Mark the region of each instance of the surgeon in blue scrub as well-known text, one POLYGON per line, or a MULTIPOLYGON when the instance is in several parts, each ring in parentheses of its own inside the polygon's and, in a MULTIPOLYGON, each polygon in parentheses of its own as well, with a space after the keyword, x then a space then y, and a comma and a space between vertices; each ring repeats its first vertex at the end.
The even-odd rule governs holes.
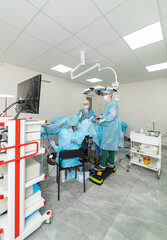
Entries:
POLYGON ((121 123, 119 119, 118 110, 118 103, 114 100, 112 98, 113 94, 113 90, 105 90, 104 95, 104 99, 106 102, 103 113, 100 117, 100 119, 99 123, 102 124, 103 129, 101 142, 100 146, 102 153, 102 157, 100 163, 100 165, 94 167, 95 170, 100 171, 104 171, 107 167, 112 168, 114 172, 115 171, 115 167, 114 162, 115 153, 118 149, 119 143, 120 145, 121 135, 121 123), (108 156, 109 154, 109 161, 107 161, 108 156))
POLYGON ((81 122, 86 119, 89 119, 93 116, 95 116, 95 112, 94 111, 90 109, 90 102, 88 100, 84 100, 84 104, 83 102, 84 108, 79 110, 76 114, 78 117, 79 122, 81 122))

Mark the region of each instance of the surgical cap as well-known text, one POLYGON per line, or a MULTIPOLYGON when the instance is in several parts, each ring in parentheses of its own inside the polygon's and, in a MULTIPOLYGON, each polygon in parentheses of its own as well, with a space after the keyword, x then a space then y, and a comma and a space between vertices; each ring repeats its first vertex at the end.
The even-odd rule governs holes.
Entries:
POLYGON ((113 95, 113 91, 109 89, 107 89, 103 92, 107 92, 112 95, 113 95))
POLYGON ((84 100, 84 103, 86 103, 90 104, 89 100, 84 100))
POLYGON ((67 121, 70 126, 76 126, 78 123, 78 117, 74 115, 72 115, 68 117, 67 121))

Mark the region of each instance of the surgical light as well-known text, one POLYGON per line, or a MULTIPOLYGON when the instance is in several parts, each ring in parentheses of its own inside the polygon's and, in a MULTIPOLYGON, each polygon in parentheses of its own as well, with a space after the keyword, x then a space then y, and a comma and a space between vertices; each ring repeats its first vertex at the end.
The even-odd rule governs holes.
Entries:
POLYGON ((64 73, 68 72, 72 70, 73 69, 69 67, 61 64, 60 64, 56 66, 51 68, 51 69, 59 72, 64 73))
POLYGON ((160 22, 156 22, 158 23, 155 23, 139 30, 135 32, 123 37, 124 41, 125 40, 132 50, 148 45, 153 43, 156 42, 163 40, 163 37, 160 22))
POLYGON ((160 70, 167 69, 167 62, 162 63, 148 66, 146 66, 146 68, 149 72, 158 71, 160 70))
POLYGON ((93 78, 91 79, 90 79, 85 80, 93 83, 102 81, 104 81, 98 78, 93 78))

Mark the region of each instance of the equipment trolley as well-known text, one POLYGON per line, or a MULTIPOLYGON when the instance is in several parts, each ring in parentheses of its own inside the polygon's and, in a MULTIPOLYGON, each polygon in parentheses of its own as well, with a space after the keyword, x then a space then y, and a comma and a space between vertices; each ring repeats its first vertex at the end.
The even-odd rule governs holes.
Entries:
POLYGON ((7 187, 5 191, 0 188, 0 205, 2 199, 7 198, 7 206, 8 210, 6 214, 0 215, 0 236, 2 240, 15 240, 13 239, 22 240, 27 237, 40 226, 45 221, 50 224, 51 220, 52 214, 51 210, 46 211, 42 217, 38 210, 46 204, 46 201, 41 197, 40 201, 39 201, 25 209, 25 189, 30 186, 43 180, 46 179, 46 175, 41 173, 39 176, 28 181, 25 181, 25 161, 28 161, 28 158, 45 152, 45 149, 40 147, 40 137, 41 125, 45 123, 45 121, 38 120, 16 119, 12 119, 12 117, 0 117, 1 136, 1 140, 4 139, 3 144, 0 149, 0 167, 7 163, 8 174, 7 181, 8 182, 7 187))
POLYGON ((157 172, 157 176, 158 180, 160 178, 161 170, 161 134, 158 136, 150 136, 144 133, 137 132, 133 131, 132 130, 130 134, 131 144, 131 157, 130 162, 128 166, 128 170, 130 168, 131 164, 135 164, 152 170, 157 172))

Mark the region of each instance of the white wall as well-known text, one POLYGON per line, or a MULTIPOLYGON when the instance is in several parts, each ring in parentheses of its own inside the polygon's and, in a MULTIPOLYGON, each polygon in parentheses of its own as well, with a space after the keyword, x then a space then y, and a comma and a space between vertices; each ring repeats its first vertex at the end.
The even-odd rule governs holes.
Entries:
MULTIPOLYGON (((120 95, 119 110, 120 120, 125 121, 128 125, 128 133, 132 129, 136 130, 140 128, 141 123, 143 123, 145 128, 147 126, 152 130, 152 122, 155 121, 156 130, 160 130, 162 134, 167 133, 167 78, 165 79, 161 79, 137 82, 121 85, 118 94, 120 95)), ((75 113, 78 109, 83 108, 83 101, 86 97, 86 95, 82 95, 82 91, 88 87, 84 84, 74 83, 71 81, 58 78, 44 74, 42 74, 42 78, 50 81, 50 83, 42 82, 41 90, 40 113, 39 115, 32 115, 32 117, 40 119, 46 119, 49 121, 53 118, 64 116, 68 116, 75 113)), ((16 98, 17 90, 17 84, 38 74, 38 72, 33 71, 23 68, 8 64, 4 64, 0 69, 0 94, 13 94, 16 98)), ((102 97, 92 94, 93 102, 93 111, 94 109, 97 115, 103 112, 105 102, 102 97)), ((4 99, 0 99, 0 113, 4 108, 4 99)), ((7 114, 15 115, 14 107, 7 114)), ((29 117, 29 114, 21 114, 20 117, 29 117)), ((8 105, 14 101, 13 99, 8 101, 8 105)), ((163 142, 167 145, 167 137, 163 142)))
MULTIPOLYGON (((53 118, 64 116, 68 116, 72 114, 75 114, 77 110, 83 107, 83 100, 87 97, 83 95, 82 96, 82 92, 87 86, 83 84, 75 83, 71 81, 58 78, 44 74, 42 74, 42 79, 49 80, 51 83, 42 82, 41 88, 40 111, 39 115, 31 115, 34 118, 43 119, 47 119, 49 122, 53 118)), ((0 94, 8 94, 15 95, 15 99, 9 100, 8 105, 13 102, 16 98, 17 92, 17 84, 34 76, 40 73, 34 71, 12 65, 4 63, 4 64, 0 69, 0 94)), ((5 105, 4 104, 4 99, 0 99, 0 113, 4 110, 5 105)), ((15 115, 15 107, 8 111, 8 114, 15 115)), ((30 117, 29 114, 20 114, 20 117, 30 117)))
MULTIPOLYGON (((163 134, 167 133, 167 78, 163 79, 159 79, 146 81, 137 82, 126 84, 120 85, 119 93, 120 95, 119 110, 121 120, 126 122, 128 125, 128 131, 132 130, 130 129, 136 130, 140 129, 141 123, 145 124, 144 125, 144 129, 147 125, 151 130, 153 127, 153 121, 155 121, 155 126, 156 130, 159 130, 163 134)), ((167 142, 167 137, 162 141, 166 146, 167 142)))

